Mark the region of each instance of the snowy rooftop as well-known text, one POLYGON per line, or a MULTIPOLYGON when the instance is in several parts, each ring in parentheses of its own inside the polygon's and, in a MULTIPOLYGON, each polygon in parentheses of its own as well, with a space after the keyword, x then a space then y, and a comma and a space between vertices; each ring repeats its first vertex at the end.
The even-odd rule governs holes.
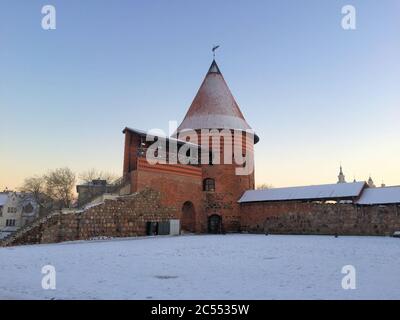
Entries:
POLYGON ((355 182, 353 183, 331 184, 294 187, 278 188, 274 188, 263 190, 249 190, 245 192, 239 201, 239 203, 269 201, 279 201, 302 200, 325 200, 342 198, 342 199, 358 197, 365 185, 365 182, 355 182))
POLYGON ((176 139, 177 138, 171 137, 167 137, 164 135, 155 131, 150 130, 146 132, 146 131, 138 129, 133 128, 125 127, 122 132, 124 133, 128 131, 135 133, 141 136, 148 137, 158 138, 158 137, 167 139, 165 140, 175 142, 179 145, 184 144, 198 148, 202 147, 201 146, 197 144, 192 143, 176 139))
MULTIPOLYGON (((215 61, 213 61, 211 66, 192 103, 184 119, 180 125, 177 131, 204 129, 226 129, 251 130, 242 113, 222 75, 215 61)), ((259 138, 255 135, 256 143, 259 138)))
POLYGON ((7 203, 8 195, 7 193, 0 193, 0 206, 4 206, 7 203))
POLYGON ((362 205, 385 204, 389 204, 400 203, 400 186, 393 187, 371 188, 366 188, 362 193, 360 199, 356 203, 362 205))

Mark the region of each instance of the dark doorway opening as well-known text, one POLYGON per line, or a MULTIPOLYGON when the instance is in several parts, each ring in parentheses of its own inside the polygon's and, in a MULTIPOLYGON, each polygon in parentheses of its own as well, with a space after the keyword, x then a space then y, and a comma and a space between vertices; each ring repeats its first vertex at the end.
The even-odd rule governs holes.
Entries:
POLYGON ((189 201, 188 201, 183 204, 182 210, 181 221, 181 227, 182 231, 191 232, 195 232, 195 211, 193 203, 189 201))
POLYGON ((212 234, 218 234, 222 233, 222 219, 220 215, 215 214, 208 217, 208 232, 212 234))

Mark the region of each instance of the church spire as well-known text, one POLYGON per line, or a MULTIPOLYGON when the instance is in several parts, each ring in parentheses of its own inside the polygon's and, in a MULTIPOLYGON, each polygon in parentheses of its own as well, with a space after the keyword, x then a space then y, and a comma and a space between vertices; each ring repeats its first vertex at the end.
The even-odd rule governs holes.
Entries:
POLYGON ((370 175, 367 183, 370 188, 375 188, 376 187, 371 176, 372 175, 370 175))
POLYGON ((338 182, 336 183, 346 183, 345 179, 345 175, 343 173, 342 167, 340 164, 340 171, 338 177, 338 182))

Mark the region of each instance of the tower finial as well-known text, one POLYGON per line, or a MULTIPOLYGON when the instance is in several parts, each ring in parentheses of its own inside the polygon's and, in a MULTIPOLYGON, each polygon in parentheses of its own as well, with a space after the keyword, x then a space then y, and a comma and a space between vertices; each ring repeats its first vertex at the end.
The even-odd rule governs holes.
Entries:
POLYGON ((215 59, 215 54, 216 56, 215 51, 221 46, 219 45, 214 45, 212 49, 213 55, 213 59, 215 59))

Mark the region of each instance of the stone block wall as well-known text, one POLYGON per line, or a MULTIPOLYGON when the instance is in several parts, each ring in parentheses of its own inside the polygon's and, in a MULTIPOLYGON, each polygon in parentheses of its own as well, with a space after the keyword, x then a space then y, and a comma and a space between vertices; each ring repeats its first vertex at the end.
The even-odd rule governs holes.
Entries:
POLYGON ((392 235, 394 231, 400 230, 400 205, 390 205, 358 206, 351 204, 327 204, 315 203, 287 202, 261 203, 249 203, 241 205, 241 230, 256 233, 295 234, 318 234, 361 235, 392 235))
POLYGON ((166 221, 176 216, 176 209, 172 207, 165 207, 160 204, 160 193, 150 189, 147 189, 129 196, 120 197, 115 200, 107 200, 103 203, 92 207, 84 211, 78 211, 65 214, 61 213, 57 215, 53 215, 47 219, 16 235, 1 245, 17 245, 26 244, 49 243, 78 240, 86 240, 98 237, 120 237, 141 236, 146 235, 146 221, 166 221))

